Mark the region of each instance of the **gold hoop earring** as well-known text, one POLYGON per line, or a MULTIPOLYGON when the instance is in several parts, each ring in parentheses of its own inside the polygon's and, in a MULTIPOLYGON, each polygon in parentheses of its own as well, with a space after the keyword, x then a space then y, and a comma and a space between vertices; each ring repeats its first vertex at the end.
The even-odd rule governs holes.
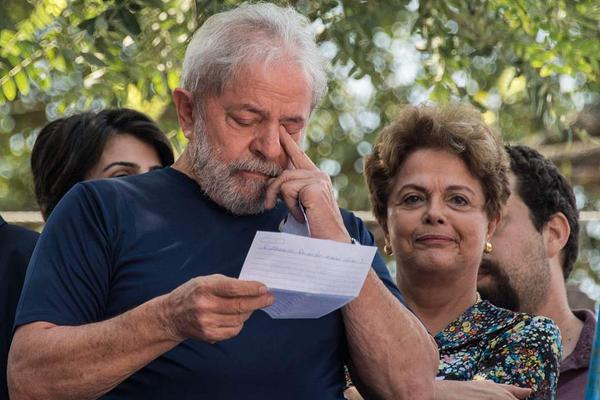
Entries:
POLYGON ((384 254, 388 256, 389 256, 393 255, 393 251, 390 245, 386 243, 384 246, 384 254))
POLYGON ((486 241, 484 249, 484 253, 487 254, 492 253, 493 249, 493 246, 491 242, 490 241, 486 241))

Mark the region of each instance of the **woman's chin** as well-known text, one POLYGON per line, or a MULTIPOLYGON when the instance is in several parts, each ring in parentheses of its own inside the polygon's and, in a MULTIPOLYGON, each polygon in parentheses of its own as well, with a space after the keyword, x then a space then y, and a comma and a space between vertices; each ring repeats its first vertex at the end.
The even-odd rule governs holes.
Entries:
POLYGON ((436 274, 443 275, 464 269, 463 267, 453 260, 445 257, 439 257, 432 256, 428 257, 416 258, 411 259, 410 268, 414 273, 423 274, 425 279, 425 274, 436 274))

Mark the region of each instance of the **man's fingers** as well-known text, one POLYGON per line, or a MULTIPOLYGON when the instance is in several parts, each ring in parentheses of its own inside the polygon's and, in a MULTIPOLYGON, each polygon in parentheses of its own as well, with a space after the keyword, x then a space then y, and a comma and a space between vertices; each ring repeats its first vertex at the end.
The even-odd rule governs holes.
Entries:
POLYGON ((249 297, 227 298, 215 299, 214 312, 219 314, 228 315, 243 315, 247 314, 247 316, 244 320, 254 311, 269 306, 273 304, 274 298, 272 294, 268 293, 258 297, 249 297))
POLYGON ((302 211, 299 206, 300 198, 300 193, 302 189, 315 182, 314 179, 301 179, 299 180, 289 181, 282 184, 280 190, 281 196, 287 207, 289 211, 298 222, 303 223, 305 222, 305 217, 302 211))
POLYGON ((263 283, 254 281, 245 281, 224 276, 216 276, 212 277, 214 281, 209 283, 211 291, 214 295, 222 297, 250 297, 254 296, 256 297, 264 295, 268 292, 268 288, 263 283))
POLYGON ((282 125, 279 131, 280 142, 283 148, 291 162, 296 169, 314 170, 318 170, 318 168, 302 150, 282 125))
POLYGON ((265 197, 265 206, 268 210, 275 206, 277 200, 277 196, 280 194, 282 185, 289 181, 298 180, 309 179, 314 176, 314 173, 303 170, 286 170, 279 176, 271 180, 268 185, 267 190, 265 197))
POLYGON ((506 385, 502 384, 502 386, 506 388, 510 393, 519 399, 524 399, 530 395, 532 391, 532 389, 528 388, 522 388, 517 386, 511 385, 506 385))

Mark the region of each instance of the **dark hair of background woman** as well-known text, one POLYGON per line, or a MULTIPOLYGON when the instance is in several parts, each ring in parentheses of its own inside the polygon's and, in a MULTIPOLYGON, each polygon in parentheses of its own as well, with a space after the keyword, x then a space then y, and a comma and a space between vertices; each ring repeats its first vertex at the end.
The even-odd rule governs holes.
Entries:
POLYGON ((97 113, 87 112, 56 120, 46 125, 39 133, 33 148, 31 158, 31 166, 34 183, 35 194, 44 219, 48 217, 59 201, 73 185, 84 180, 95 165, 99 162, 107 142, 111 136, 118 134, 129 134, 154 148, 163 166, 171 165, 174 160, 171 144, 166 136, 155 123, 145 114, 129 109, 106 109, 97 113))

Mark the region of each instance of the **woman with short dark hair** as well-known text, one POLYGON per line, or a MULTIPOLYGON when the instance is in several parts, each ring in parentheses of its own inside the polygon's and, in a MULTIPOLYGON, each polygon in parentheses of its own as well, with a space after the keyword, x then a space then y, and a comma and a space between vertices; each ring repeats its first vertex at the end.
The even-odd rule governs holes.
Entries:
POLYGON ((81 181, 98 178, 105 178, 132 175, 171 165, 174 160, 171 144, 166 136, 154 122, 145 114, 129 109, 122 108, 104 110, 97 113, 87 112, 56 120, 46 125, 39 133, 33 148, 31 158, 31 166, 33 175, 35 194, 45 221, 60 200, 72 186, 81 181))
MULTIPOLYGON (((397 266, 397 283, 408 305, 434 337, 440 351, 440 363, 437 380, 461 381, 488 380, 532 389, 528 399, 552 399, 555 391, 560 357, 560 336, 556 325, 550 319, 504 310, 482 300, 477 292, 477 274, 483 253, 493 251, 491 238, 510 192, 507 178, 508 162, 501 140, 483 121, 480 113, 470 106, 451 105, 446 107, 405 107, 394 122, 384 128, 376 142, 373 154, 366 159, 365 172, 374 213, 384 232, 386 253, 395 255, 397 266)), ((517 398, 505 393, 505 398, 517 398)))

